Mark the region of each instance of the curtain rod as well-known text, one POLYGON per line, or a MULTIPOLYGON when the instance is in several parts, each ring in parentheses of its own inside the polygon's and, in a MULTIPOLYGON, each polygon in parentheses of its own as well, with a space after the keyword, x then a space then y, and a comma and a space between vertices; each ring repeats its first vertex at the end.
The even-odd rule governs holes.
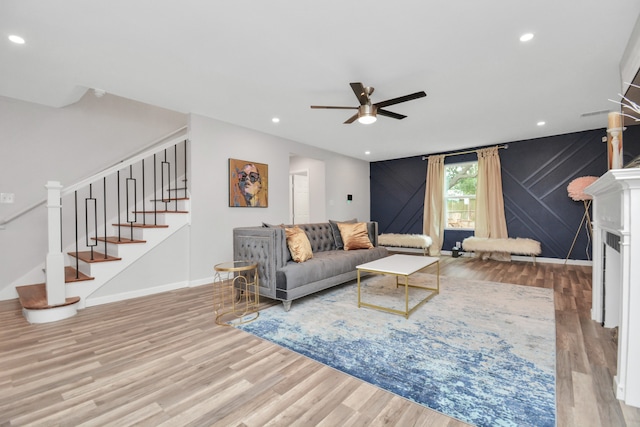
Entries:
MULTIPOLYGON (((470 150, 452 153, 450 153, 444 154, 445 157, 450 156, 466 154, 475 153, 480 149, 476 149, 474 150, 470 150)), ((499 149, 508 149, 509 145, 507 144, 503 144, 505 145, 501 145, 495 146, 499 149)), ((424 160, 428 159, 428 156, 424 155, 423 157, 422 155, 422 160, 424 160)))

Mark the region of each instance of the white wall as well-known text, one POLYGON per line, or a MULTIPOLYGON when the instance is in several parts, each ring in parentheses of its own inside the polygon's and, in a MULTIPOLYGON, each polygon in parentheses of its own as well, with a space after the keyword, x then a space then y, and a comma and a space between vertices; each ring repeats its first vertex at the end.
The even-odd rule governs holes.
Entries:
POLYGON ((232 228, 242 226, 259 226, 262 222, 275 223, 287 223, 288 217, 289 155, 293 154, 315 160, 325 165, 325 182, 317 184, 319 188, 325 187, 324 196, 314 196, 314 203, 321 198, 335 203, 326 202, 324 208, 325 214, 323 218, 313 217, 319 221, 357 217, 361 220, 369 220, 369 163, 320 149, 201 116, 191 115, 190 130, 192 158, 191 178, 192 187, 191 264, 191 281, 206 281, 212 277, 214 264, 233 259, 232 228), (248 208, 228 207, 228 158, 235 158, 267 164, 269 169, 269 208, 248 208), (346 204, 346 189, 353 195, 356 203, 346 204), (339 177, 345 175, 346 181, 339 177))

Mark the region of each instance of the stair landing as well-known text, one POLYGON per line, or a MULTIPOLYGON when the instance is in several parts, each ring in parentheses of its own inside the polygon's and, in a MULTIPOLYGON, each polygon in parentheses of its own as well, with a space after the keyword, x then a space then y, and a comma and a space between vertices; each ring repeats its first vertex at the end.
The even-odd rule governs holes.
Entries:
POLYGON ((44 283, 40 284, 36 284, 15 287, 19 296, 19 300, 23 308, 30 310, 34 310, 49 309, 58 307, 62 307, 74 304, 80 301, 80 297, 67 297, 65 303, 58 305, 49 305, 47 299, 46 287, 44 283))

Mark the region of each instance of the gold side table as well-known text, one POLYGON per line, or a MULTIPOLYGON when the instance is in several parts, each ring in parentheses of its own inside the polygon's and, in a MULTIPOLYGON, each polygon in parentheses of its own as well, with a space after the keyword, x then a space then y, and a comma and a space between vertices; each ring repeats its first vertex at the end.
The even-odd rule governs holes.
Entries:
POLYGON ((259 290, 258 263, 247 261, 232 261, 215 265, 214 290, 214 308, 216 316, 215 322, 220 325, 228 325, 227 321, 245 317, 253 313, 255 315, 241 321, 241 324, 250 322, 258 318, 259 314, 259 290))

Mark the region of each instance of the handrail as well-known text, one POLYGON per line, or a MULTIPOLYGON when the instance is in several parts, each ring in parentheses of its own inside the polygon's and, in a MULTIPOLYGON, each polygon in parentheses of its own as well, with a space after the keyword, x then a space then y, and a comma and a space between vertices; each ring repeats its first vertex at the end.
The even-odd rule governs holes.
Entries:
MULTIPOLYGON (((144 147, 133 152, 128 155, 129 157, 124 160, 106 168, 82 180, 77 183, 67 187, 63 190, 62 195, 67 195, 80 188, 100 178, 105 174, 109 174, 149 156, 156 151, 170 147, 180 141, 188 138, 187 126, 183 126, 155 140, 144 147), (174 138, 167 142, 163 143, 161 142, 177 134, 181 135, 174 138)), ((8 217, 0 220, 0 230, 4 229, 4 225, 24 215, 47 202, 46 196, 43 200, 36 202, 8 217)))
POLYGON ((185 135, 180 137, 175 138, 164 143, 153 147, 153 148, 125 160, 99 172, 72 185, 66 187, 62 192, 63 197, 99 179, 103 176, 112 174, 119 170, 134 164, 151 155, 155 152, 160 151, 173 146, 187 139, 185 135))

